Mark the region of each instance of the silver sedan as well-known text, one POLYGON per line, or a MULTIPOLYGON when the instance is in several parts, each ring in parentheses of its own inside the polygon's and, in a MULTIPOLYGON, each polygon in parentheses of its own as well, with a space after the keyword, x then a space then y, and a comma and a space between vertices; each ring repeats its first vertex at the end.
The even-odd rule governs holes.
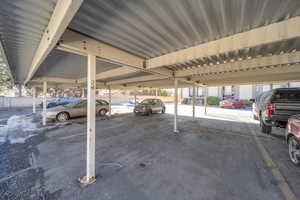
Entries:
MULTIPOLYGON (((73 117, 86 116, 87 114, 87 100, 81 100, 73 102, 72 102, 68 104, 51 108, 47 109, 46 115, 48 119, 55 119, 59 121, 66 121, 73 117)), ((109 103, 104 100, 96 100, 96 114, 100 116, 105 116, 106 114, 109 110, 109 103)))

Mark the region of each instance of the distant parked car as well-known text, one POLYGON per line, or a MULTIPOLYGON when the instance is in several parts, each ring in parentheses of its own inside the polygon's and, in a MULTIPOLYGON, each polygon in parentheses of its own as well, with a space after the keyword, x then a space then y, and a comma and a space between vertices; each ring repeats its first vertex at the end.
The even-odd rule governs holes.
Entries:
MULTIPOLYGON (((73 102, 63 105, 47 109, 47 113, 46 114, 47 118, 51 119, 55 119, 58 121, 66 121, 73 117, 86 116, 87 114, 87 100, 81 100, 73 102)), ((109 104, 107 101, 103 100, 96 100, 96 114, 100 116, 105 116, 106 114, 109 110, 109 104)))
POLYGON ((290 117, 288 120, 286 131, 286 139, 288 146, 288 150, 290 159, 294 165, 295 164, 296 166, 300 166, 300 114, 290 117))
MULTIPOLYGON (((65 97, 63 98, 58 98, 47 100, 47 108, 56 107, 56 106, 65 105, 72 102, 77 101, 81 100, 79 99, 81 98, 71 97, 65 97)), ((43 107, 43 103, 44 102, 40 103, 40 107, 43 107)))
MULTIPOLYGON (((134 105, 135 103, 135 99, 129 99, 129 105, 134 105)), ((136 104, 138 104, 141 100, 137 98, 136 100, 136 104)))
POLYGON ((285 128, 289 117, 293 115, 300 114, 300 88, 278 88, 263 93, 256 99, 255 104, 255 112, 258 116, 260 121, 261 130, 263 133, 270 134, 272 130, 272 127, 276 127, 285 128))
POLYGON ((237 99, 225 99, 227 100, 220 101, 219 106, 222 108, 244 108, 246 105, 241 101, 237 99))
POLYGON ((140 113, 141 114, 145 114, 149 115, 153 113, 165 113, 165 108, 166 110, 164 103, 159 99, 145 99, 142 101, 134 107, 134 113, 136 114, 140 113))

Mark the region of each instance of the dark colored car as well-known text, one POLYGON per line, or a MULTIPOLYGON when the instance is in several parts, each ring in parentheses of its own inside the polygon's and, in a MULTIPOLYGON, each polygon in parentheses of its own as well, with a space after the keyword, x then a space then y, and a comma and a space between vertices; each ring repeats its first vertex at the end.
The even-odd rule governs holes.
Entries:
POLYGON ((299 115, 295 115, 289 118, 288 121, 286 131, 286 139, 288 146, 288 150, 290 159, 294 165, 295 164, 296 166, 300 166, 300 113, 299 115))
POLYGON ((225 99, 227 100, 220 101, 219 106, 222 108, 244 108, 246 105, 241 101, 237 99, 225 99))
POLYGON ((163 102, 159 99, 144 99, 144 100, 137 104, 134 108, 134 113, 136 114, 140 113, 141 114, 145 114, 149 115, 153 113, 165 113, 165 106, 163 102))
POLYGON ((279 88, 275 89, 262 93, 255 101, 255 110, 252 112, 256 114, 260 121, 261 130, 263 133, 270 134, 272 130, 272 127, 276 127, 285 128, 289 117, 300 113, 300 88, 279 88))

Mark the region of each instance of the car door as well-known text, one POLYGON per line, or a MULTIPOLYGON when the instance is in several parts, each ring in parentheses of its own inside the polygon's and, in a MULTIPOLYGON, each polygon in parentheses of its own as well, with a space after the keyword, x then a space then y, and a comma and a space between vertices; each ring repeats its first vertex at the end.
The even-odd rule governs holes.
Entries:
POLYGON ((160 109, 160 104, 159 100, 155 99, 153 101, 153 106, 152 111, 157 112, 158 112, 162 109, 160 109))
POLYGON ((73 106, 72 111, 72 116, 74 117, 81 116, 85 116, 87 112, 87 102, 88 101, 85 100, 81 101, 77 104, 73 106))

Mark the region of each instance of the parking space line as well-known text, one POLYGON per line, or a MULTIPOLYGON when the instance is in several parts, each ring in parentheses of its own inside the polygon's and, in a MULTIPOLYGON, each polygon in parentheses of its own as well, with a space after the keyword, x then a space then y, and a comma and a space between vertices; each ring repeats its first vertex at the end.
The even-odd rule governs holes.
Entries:
POLYGON ((240 116, 239 119, 239 120, 246 123, 252 134, 260 151, 267 166, 271 171, 274 177, 276 182, 283 194, 286 200, 298 200, 298 199, 288 184, 286 180, 274 162, 271 156, 266 149, 255 131, 247 121, 241 120, 240 116))
POLYGON ((78 136, 82 136, 87 134, 85 133, 79 133, 75 134, 67 136, 61 137, 58 139, 63 140, 64 140, 72 138, 78 136))

